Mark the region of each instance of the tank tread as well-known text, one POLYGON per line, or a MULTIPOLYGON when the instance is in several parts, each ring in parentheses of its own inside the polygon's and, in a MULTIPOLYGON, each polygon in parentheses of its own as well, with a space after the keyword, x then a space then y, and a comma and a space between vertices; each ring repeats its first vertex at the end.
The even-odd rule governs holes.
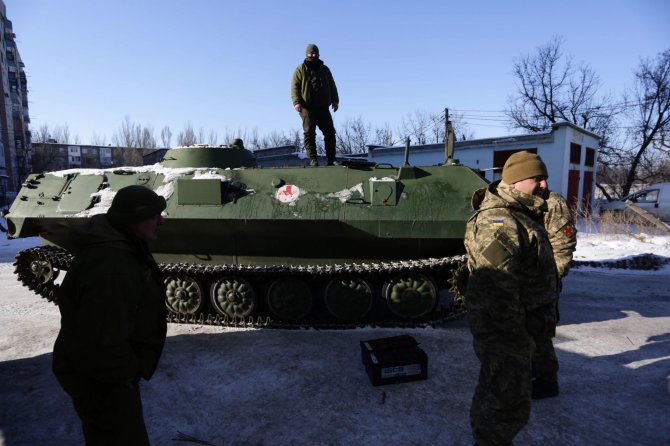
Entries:
MULTIPOLYGON (((188 276, 205 283, 214 281, 221 277, 232 275, 242 277, 254 282, 266 282, 281 277, 294 277, 310 279, 319 278, 325 279, 342 275, 349 275, 368 278, 376 281, 399 274, 410 273, 421 273, 436 277, 447 277, 448 291, 453 293, 453 301, 446 305, 439 304, 427 319, 413 320, 399 320, 393 317, 379 320, 364 320, 355 323, 337 322, 315 319, 308 322, 287 322, 276 320, 270 315, 239 317, 232 317, 209 313, 187 314, 180 314, 168 311, 167 318, 168 323, 183 324, 214 325, 228 327, 249 328, 314 329, 346 329, 370 326, 380 327, 409 328, 434 326, 460 318, 465 314, 464 298, 458 290, 455 272, 465 269, 466 255, 448 257, 384 262, 323 265, 288 266, 212 265, 207 265, 184 263, 164 263, 158 264, 164 276, 188 276)), ((73 259, 73 255, 61 248, 53 246, 41 246, 18 252, 14 265, 16 274, 23 285, 49 301, 57 303, 58 285, 54 282, 59 271, 67 270, 73 259), (48 265, 54 275, 38 274, 34 272, 36 265, 48 265)))

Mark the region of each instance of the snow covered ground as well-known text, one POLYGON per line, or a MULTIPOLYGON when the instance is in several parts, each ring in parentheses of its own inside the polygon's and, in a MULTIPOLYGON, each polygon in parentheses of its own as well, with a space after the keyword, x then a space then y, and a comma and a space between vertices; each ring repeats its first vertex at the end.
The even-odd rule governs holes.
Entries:
MULTIPOLYGON (((478 363, 472 351, 470 334, 464 319, 435 328, 406 330, 370 328, 343 331, 315 330, 226 329, 217 327, 171 325, 164 355, 154 379, 142 384, 147 426, 153 445, 196 444, 177 441, 184 433, 213 445, 403 445, 472 445, 468 416, 470 401, 478 373, 478 363), (373 388, 360 362, 359 341, 405 333, 415 336, 428 355, 428 380, 373 388)), ((642 271, 585 267, 575 268, 565 281, 561 302, 561 322, 555 342, 561 366, 560 376, 561 396, 533 403, 531 421, 517 437, 516 445, 670 445, 670 265, 655 271, 642 271)), ((67 398, 50 372, 52 346, 59 328, 58 308, 36 296, 16 282, 11 263, 16 252, 37 243, 35 239, 9 241, 1 238, 0 247, 0 445, 66 445, 83 444, 79 424, 67 398)), ((670 260, 670 235, 590 233, 580 233, 576 260, 612 260, 646 252, 670 260)))

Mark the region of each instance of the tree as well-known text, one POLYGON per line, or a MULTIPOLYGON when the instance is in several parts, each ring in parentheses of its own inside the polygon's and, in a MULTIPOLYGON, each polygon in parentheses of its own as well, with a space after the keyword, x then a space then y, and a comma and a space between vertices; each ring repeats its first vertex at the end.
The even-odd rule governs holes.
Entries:
POLYGON ((33 133, 33 141, 31 142, 40 143, 47 143, 51 137, 51 136, 48 124, 43 124, 38 128, 37 132, 33 133))
POLYGON ((393 132, 388 124, 385 124, 384 127, 375 129, 375 138, 373 142, 375 144, 385 146, 394 146, 397 142, 393 136, 393 132))
POLYGON ((207 141, 207 144, 213 146, 217 145, 218 137, 217 133, 213 130, 210 130, 207 141))
POLYGON ((172 133, 169 127, 170 126, 164 126, 161 130, 160 136, 161 140, 162 147, 165 148, 169 148, 171 143, 172 133))
POLYGON ((643 173, 647 174, 646 182, 655 182, 654 177, 659 173, 654 167, 660 164, 666 164, 670 153, 670 108, 670 49, 658 55, 655 60, 642 60, 635 75, 636 82, 630 94, 634 104, 632 108, 633 119, 630 133, 633 146, 633 154, 629 170, 622 188, 622 194, 627 196, 634 181, 643 173))
POLYGON ((554 37, 549 43, 538 48, 536 54, 527 56, 514 62, 513 71, 518 90, 515 96, 509 99, 509 106, 506 112, 512 127, 537 132, 548 130, 555 122, 569 122, 600 135, 605 136, 615 116, 615 109, 610 106, 608 98, 599 96, 600 80, 596 73, 586 64, 574 64, 571 57, 564 57, 561 48, 563 41, 561 37, 554 37))
MULTIPOLYGON (((417 110, 412 114, 408 114, 402 121, 401 127, 399 131, 405 137, 409 136, 413 144, 432 144, 443 143, 445 139, 446 128, 445 121, 445 112, 433 113, 425 111, 417 110)), ((450 113, 449 118, 456 135, 460 135, 462 140, 474 138, 474 134, 470 129, 468 124, 464 119, 462 114, 450 113)))
POLYGON ((103 136, 98 135, 97 133, 93 133, 91 140, 91 145, 104 146, 106 145, 106 138, 103 136))
POLYGON ((117 132, 112 138, 113 144, 118 147, 134 147, 135 129, 136 125, 130 121, 130 115, 125 115, 123 123, 122 121, 121 126, 117 132))
POLYGON ((407 115, 401 119, 400 133, 406 137, 409 136, 413 144, 426 144, 430 142, 439 142, 431 140, 431 134, 434 129, 435 121, 434 116, 426 111, 416 110, 411 114, 407 115))
POLYGON ((32 172, 45 172, 54 170, 59 164, 60 146, 56 144, 48 144, 47 141, 35 142, 40 146, 34 146, 33 148, 31 160, 32 168, 32 172))
POLYGON ((180 146, 188 146, 193 145, 197 143, 196 136, 192 125, 190 121, 186 123, 184 128, 177 136, 177 144, 180 146))
POLYGON ((141 127, 140 125, 136 125, 134 131, 135 134, 132 148, 133 147, 138 148, 148 148, 153 149, 157 148, 157 144, 154 135, 153 128, 149 125, 150 126, 141 127))
POLYGON ((624 111, 619 120, 619 131, 602 146, 599 154, 598 175, 600 179, 597 185, 606 197, 610 199, 610 193, 620 197, 627 196, 635 183, 648 184, 670 180, 670 159, 669 142, 667 138, 670 125, 670 50, 667 50, 652 60, 642 60, 636 70, 634 86, 628 89, 623 96, 621 106, 624 111))
POLYGON ((118 147, 139 148, 157 148, 156 137, 155 139, 153 127, 150 124, 143 127, 142 125, 132 122, 127 114, 119 129, 112 139, 113 143, 118 147))
POLYGON ((55 139, 58 143, 67 144, 71 143, 69 128, 67 124, 56 126, 53 130, 51 139, 55 139))
POLYGON ((371 143, 370 139, 373 133, 370 124, 365 124, 361 117, 353 119, 347 119, 344 123, 338 130, 336 134, 337 144, 337 152, 342 154, 367 153, 367 145, 371 143))
POLYGON ((259 140, 258 148, 267 148, 285 146, 294 145, 294 141, 291 139, 291 135, 287 136, 284 132, 273 131, 268 135, 266 135, 259 140))

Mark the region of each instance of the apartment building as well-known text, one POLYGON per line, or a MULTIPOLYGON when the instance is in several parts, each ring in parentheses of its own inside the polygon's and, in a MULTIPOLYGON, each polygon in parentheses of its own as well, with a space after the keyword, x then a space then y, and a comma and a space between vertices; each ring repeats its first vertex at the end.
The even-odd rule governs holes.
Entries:
POLYGON ((42 172, 63 170, 79 168, 108 168, 126 166, 143 166, 145 156, 154 153, 156 149, 90 145, 60 143, 53 141, 52 142, 42 143, 35 142, 32 146, 32 158, 31 162, 32 172, 42 172))
POLYGON ((28 93, 26 75, 24 68, 15 40, 12 23, 7 17, 6 7, 4 1, 0 0, 0 99, 0 160, 0 206, 3 206, 12 200, 21 183, 31 170, 31 136, 29 128, 30 121, 28 103, 28 93))

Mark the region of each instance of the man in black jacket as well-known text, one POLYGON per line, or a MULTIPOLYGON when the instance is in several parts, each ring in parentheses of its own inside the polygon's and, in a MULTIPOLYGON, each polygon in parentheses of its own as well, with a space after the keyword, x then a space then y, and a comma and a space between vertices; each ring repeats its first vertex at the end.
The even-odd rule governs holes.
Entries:
POLYGON ((312 166, 318 166, 316 146, 316 126, 323 132, 324 142, 328 165, 336 164, 336 133, 329 109, 331 105, 335 113, 339 107, 339 98, 334 79, 330 70, 319 57, 319 48, 314 44, 308 44, 306 51, 306 57, 303 63, 298 66, 294 72, 291 83, 291 91, 294 108, 300 115, 303 122, 304 138, 304 144, 312 166))
POLYGON ((61 320, 61 329, 54 346, 53 371, 62 387, 72 399, 75 410, 80 418, 87 445, 148 445, 149 441, 143 417, 139 385, 140 378, 150 379, 156 369, 166 337, 166 326, 163 283, 160 271, 148 249, 147 242, 157 238, 158 229, 164 222, 161 212, 166 208, 165 199, 146 187, 129 186, 118 190, 106 215, 96 215, 87 224, 73 228, 69 238, 76 248, 75 258, 63 281, 58 297, 61 320))

